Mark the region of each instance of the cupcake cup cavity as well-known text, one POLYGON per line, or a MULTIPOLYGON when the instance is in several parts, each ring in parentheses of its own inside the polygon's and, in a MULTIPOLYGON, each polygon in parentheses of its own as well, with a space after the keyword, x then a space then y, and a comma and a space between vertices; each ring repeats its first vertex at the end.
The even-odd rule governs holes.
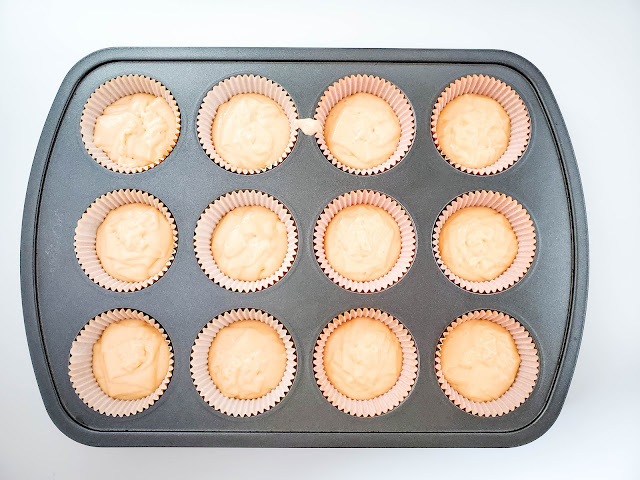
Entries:
POLYGON ((227 170, 237 173, 246 174, 252 174, 264 172, 273 168, 283 162, 291 152, 297 139, 298 133, 298 127, 296 123, 298 119, 298 113, 295 105, 290 95, 278 84, 264 77, 253 75, 239 75, 225 79, 212 88, 204 98, 199 110, 197 118, 197 133, 202 147, 208 156, 216 163, 227 170), (279 159, 273 164, 260 169, 251 169, 239 168, 225 161, 216 151, 212 138, 212 130, 214 118, 219 107, 237 94, 254 93, 261 94, 273 100, 280 105, 289 121, 290 131, 289 143, 279 159))
POLYGON ((204 273, 219 286, 235 292, 255 292, 266 288, 274 284, 285 276, 293 264, 298 250, 298 234, 295 222, 290 212, 280 201, 270 195, 253 190, 241 190, 221 196, 207 207, 197 222, 194 234, 194 245, 197 261, 204 273), (286 227, 288 247, 285 257, 280 267, 275 273, 264 279, 253 281, 234 280, 222 272, 214 260, 211 248, 212 235, 217 225, 224 216, 235 208, 244 206, 262 206, 274 212, 286 227))
POLYGON ((403 207, 394 199, 384 194, 368 190, 357 190, 342 195, 331 202, 324 210, 318 219, 314 231, 314 249, 318 263, 327 277, 341 287, 354 292, 365 293, 377 292, 385 289, 397 283, 409 269, 415 257, 416 243, 416 237, 413 222, 403 207), (375 206, 383 209, 392 216, 400 228, 401 242, 401 248, 399 257, 395 264, 388 273, 377 279, 368 281, 357 281, 348 279, 337 272, 329 263, 326 256, 324 244, 325 235, 328 225, 338 212, 348 207, 360 204, 366 204, 375 206))
POLYGON ((114 78, 102 85, 92 93, 84 107, 81 119, 81 133, 84 144, 88 152, 99 164, 113 171, 121 173, 139 173, 147 170, 161 163, 172 151, 178 139, 181 125, 180 112, 177 104, 170 91, 159 82, 149 77, 138 75, 126 75, 114 78), (169 150, 160 158, 148 165, 137 167, 128 167, 122 166, 110 159, 107 154, 93 143, 94 130, 97 118, 103 113, 104 109, 120 98, 137 93, 146 93, 165 99, 174 113, 176 120, 176 131, 169 150))
POLYGON ((165 391, 172 376, 174 363, 174 356, 171 343, 164 329, 152 318, 140 311, 127 309, 116 309, 107 311, 90 320, 83 328, 72 343, 70 352, 68 369, 71 382, 77 394, 84 403, 94 410, 102 414, 117 417, 129 416, 141 412, 154 404, 165 391), (131 318, 139 319, 154 327, 161 333, 169 346, 170 351, 169 366, 167 374, 161 384, 152 394, 138 400, 123 400, 112 398, 105 394, 98 384, 92 370, 93 346, 100 338, 105 329, 112 323, 131 318))
POLYGON ((215 409, 230 416, 239 417, 255 416, 272 408, 283 399, 292 386, 296 371, 297 357, 294 343, 288 331, 279 321, 269 314, 260 310, 243 308, 229 311, 219 315, 210 321, 197 336, 192 348, 190 369, 193 382, 198 392, 207 404, 215 409), (264 396, 254 399, 237 399, 224 396, 212 381, 208 366, 208 357, 211 344, 220 330, 230 324, 241 320, 255 320, 263 322, 274 329, 284 344, 287 357, 285 371, 279 384, 272 390, 264 396))
POLYGON ((497 311, 481 310, 468 313, 460 317, 450 324, 443 333, 437 346, 435 358, 435 370, 438 381, 443 391, 454 404, 463 410, 474 415, 489 417, 501 416, 514 410, 523 403, 530 395, 536 383, 539 369, 539 358, 535 343, 526 329, 518 322, 506 314, 497 311), (495 400, 484 402, 473 401, 461 395, 447 382, 442 371, 441 362, 441 352, 443 343, 449 333, 458 325, 472 319, 489 320, 503 327, 513 336, 521 362, 514 382, 511 386, 502 396, 495 400))
POLYGON ((331 322, 324 328, 317 341, 314 352, 313 361, 315 376, 318 386, 325 397, 333 406, 346 413, 358 417, 371 417, 381 415, 388 412, 398 406, 409 394, 416 380, 418 368, 418 357, 415 343, 410 333, 398 320, 388 314, 376 309, 363 308, 351 310, 340 315, 331 322), (354 400, 341 393, 332 385, 327 376, 324 366, 324 350, 328 337, 341 325, 354 318, 365 317, 377 320, 389 327, 399 340, 403 357, 401 372, 396 384, 387 392, 375 398, 367 400, 354 400))
POLYGON ((346 172, 359 175, 371 175, 385 172, 401 161, 407 153, 412 145, 415 133, 415 121, 413 109, 404 93, 393 84, 383 79, 369 75, 352 75, 337 81, 324 92, 317 107, 314 119, 320 123, 316 131, 317 142, 323 154, 332 164, 346 172), (370 93, 383 99, 390 105, 400 122, 401 132, 398 146, 389 159, 380 165, 367 169, 357 169, 344 165, 332 155, 326 143, 324 135, 324 124, 331 110, 340 100, 356 93, 370 93))
POLYGON ((526 210, 517 202, 510 197, 496 192, 483 190, 463 194, 447 205, 438 218, 435 225, 432 237, 433 252, 437 263, 443 273, 455 284, 468 291, 485 294, 502 291, 512 286, 522 279, 532 264, 536 248, 536 235, 532 220, 526 210), (481 282, 465 280, 451 272, 441 257, 439 243, 441 229, 449 218, 458 211, 467 207, 486 207, 491 208, 505 216, 509 222, 516 236, 518 243, 518 250, 515 258, 511 266, 495 279, 481 282))
POLYGON ((130 292, 139 290, 152 284, 165 274, 172 263, 176 253, 178 242, 178 233, 175 221, 170 211, 159 199, 143 191, 126 189, 113 191, 102 196, 94 201, 91 205, 83 214, 79 221, 75 230, 74 245, 76 256, 82 269, 92 281, 104 288, 119 292, 130 292), (123 205, 137 203, 152 206, 162 213, 168 221, 171 227, 173 235, 173 249, 170 259, 160 272, 149 278, 138 282, 129 282, 115 279, 104 270, 96 252, 96 238, 97 230, 109 212, 123 205))
POLYGON ((452 83, 442 92, 433 109, 431 117, 431 130, 434 142, 440 153, 452 166, 464 172, 477 175, 489 175, 498 173, 512 166, 523 154, 528 144, 530 136, 530 118, 526 106, 516 91, 501 81, 485 75, 469 75, 459 79, 452 83), (455 98, 465 94, 475 94, 487 96, 497 101, 506 111, 510 119, 510 139, 506 150, 496 162, 486 167, 480 168, 472 168, 461 165, 446 156, 440 146, 436 130, 437 122, 440 114, 446 105, 455 98))

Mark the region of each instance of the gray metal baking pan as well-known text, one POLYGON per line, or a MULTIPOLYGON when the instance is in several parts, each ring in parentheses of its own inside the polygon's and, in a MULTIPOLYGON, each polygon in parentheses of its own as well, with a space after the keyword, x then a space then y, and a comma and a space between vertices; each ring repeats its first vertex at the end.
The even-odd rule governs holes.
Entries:
POLYGON ((503 51, 471 50, 218 48, 114 48, 92 53, 72 68, 61 85, 43 129, 33 163, 24 209, 21 252, 21 277, 24 320, 34 370, 47 411, 61 432, 82 443, 100 446, 400 447, 505 447, 529 443, 549 429, 560 413, 577 359, 585 315, 588 275, 588 241, 585 208, 576 161, 562 116, 547 82, 534 65, 517 55, 503 51), (373 74, 393 82, 409 99, 416 115, 416 134, 412 148, 399 164, 383 174, 362 177, 343 172, 326 160, 313 137, 300 135, 291 154, 280 166, 259 175, 240 175, 225 170, 210 160, 201 147, 196 134, 196 115, 206 93, 222 79, 241 73, 262 75, 282 85, 293 98, 301 117, 312 117, 323 91, 335 81, 350 74, 373 74), (206 405, 194 387, 189 369, 191 347, 199 331, 214 316, 239 306, 258 308, 275 315, 289 330, 297 347, 298 366, 295 381, 287 396, 274 408, 255 417, 233 418, 206 405), (337 314, 358 307, 378 308, 395 316, 410 330, 417 344, 420 367, 414 388, 402 404, 385 415, 360 419, 337 410, 323 397, 314 378, 311 355, 320 332, 337 314), (175 352, 175 371, 167 390, 150 409, 122 419, 102 415, 86 406, 75 393, 68 376, 70 344, 89 319, 111 308, 136 308, 154 317, 167 330, 175 352), (441 333, 454 318, 475 309, 497 309, 514 317, 530 331, 540 355, 540 375, 529 399, 515 411, 494 419, 470 415, 456 406, 442 393, 434 371, 434 353, 441 333), (479 295, 458 288, 442 274, 434 259, 430 239, 436 218, 449 201, 462 193, 482 188, 511 195, 529 211, 537 232, 537 252, 529 272, 515 286, 497 294, 479 295), (192 238, 195 224, 205 207, 222 194, 241 189, 256 189, 273 195, 288 207, 298 225, 300 242, 297 258, 290 272, 271 288, 248 294, 231 292, 216 285, 201 272, 194 254, 192 238), (83 273, 74 255, 73 240, 76 223, 88 206, 100 195, 119 188, 139 188, 160 198, 176 218, 180 241, 172 267, 156 284, 135 293, 117 293, 99 287, 83 273), (322 209, 336 197, 353 189, 370 189, 386 193, 402 203, 416 224, 417 252, 413 266, 397 284, 379 293, 361 294, 342 289, 323 274, 315 259, 312 242, 314 224, 322 209), (467 74, 487 74, 503 80, 520 94, 531 116, 531 140, 523 156, 514 166, 497 175, 477 176, 460 172, 444 161, 434 145, 428 125, 434 102, 450 83, 467 74), (139 174, 119 174, 100 166, 86 151, 79 130, 83 106, 96 87, 116 76, 133 73, 147 75, 163 83, 178 101, 183 123, 178 143, 168 158, 156 167, 139 174))

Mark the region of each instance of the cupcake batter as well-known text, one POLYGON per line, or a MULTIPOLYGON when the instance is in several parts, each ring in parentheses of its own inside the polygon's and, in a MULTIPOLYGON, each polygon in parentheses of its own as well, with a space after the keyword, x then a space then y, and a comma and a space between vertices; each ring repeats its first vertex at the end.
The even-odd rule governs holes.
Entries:
POLYGON ((212 132, 212 141, 217 152, 226 162, 239 169, 258 170, 275 165, 280 159, 288 146, 290 135, 290 128, 289 121, 283 109, 278 103, 264 95, 252 93, 234 95, 230 100, 219 106, 213 121, 212 132))
POLYGON ((395 113, 389 104, 381 98, 369 93, 357 93, 341 100, 331 109, 325 123, 324 130, 325 141, 332 155, 343 165, 357 169, 369 169, 382 164, 390 158, 398 146, 401 133, 400 123, 395 113))
POLYGON ((124 400, 133 400, 143 398, 153 393, 162 383, 167 374, 169 367, 170 351, 168 343, 163 336, 156 328, 137 318, 122 320, 111 324, 104 330, 100 338, 93 346, 92 369, 98 384, 105 394, 113 398, 124 400))
POLYGON ((93 141, 96 146, 104 151, 111 160, 121 166, 130 168, 150 165, 164 158, 172 148, 178 127, 175 114, 167 102, 162 98, 147 93, 139 93, 123 97, 106 107, 103 112, 96 120, 93 137, 93 141))
POLYGON ((505 328, 491 321, 476 319, 471 319, 458 325, 451 330, 443 342, 441 352, 441 364, 444 377, 451 386, 463 396, 473 401, 483 402, 495 400, 504 394, 514 382, 520 365, 520 359, 514 339, 505 328))
POLYGON ((223 395, 231 398, 244 399, 254 399, 264 396, 276 387, 280 382, 285 372, 287 360, 285 346, 282 340, 274 329, 268 325, 258 320, 243 320, 232 323, 218 332, 211 345, 208 356, 208 366, 211 377, 214 383, 223 395))
POLYGON ((505 216, 488 207, 468 207, 457 211, 445 222, 441 230, 439 241, 439 247, 442 260, 452 273, 465 280, 479 282, 492 280, 500 275, 510 267, 516 257, 518 250, 517 238, 509 222, 505 216))
POLYGON ((452 100, 444 108, 437 119, 436 130, 439 144, 444 154, 455 163, 470 168, 484 168, 498 161, 507 149, 510 137, 510 118, 502 106, 495 100, 487 96, 474 94, 464 94, 452 100))
POLYGON ((130 282, 140 282, 152 277, 160 272, 169 261, 173 250, 173 233, 168 220, 160 211, 149 205, 135 203, 121 206, 109 212, 104 220, 97 230, 96 239, 96 251, 103 268, 109 275, 118 280, 130 282))
POLYGON ((275 273, 281 266, 285 258, 288 246, 286 227, 276 214, 264 206, 245 206, 235 208, 224 216, 215 228, 212 237, 212 244, 211 248, 213 257, 220 270, 230 278, 243 281, 254 281, 267 278, 275 273))
POLYGON ((388 273, 398 260, 401 249, 401 241, 400 228, 394 218, 382 208, 370 205, 358 204, 346 208, 338 212, 330 222, 325 233, 324 246, 327 259, 335 271, 344 277, 356 281, 368 281, 377 279, 388 273))
POLYGON ((324 366, 328 379, 335 388, 347 397, 356 400, 368 400, 384 394, 394 386, 400 376, 403 358, 400 343, 397 337, 384 323, 371 318, 359 317, 350 320, 340 326, 328 336, 324 351, 324 366))

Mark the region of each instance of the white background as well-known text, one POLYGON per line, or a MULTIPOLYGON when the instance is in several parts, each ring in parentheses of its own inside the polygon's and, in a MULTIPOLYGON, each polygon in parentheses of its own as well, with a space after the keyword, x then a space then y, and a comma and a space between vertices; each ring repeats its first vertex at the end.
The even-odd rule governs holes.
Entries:
POLYGON ((130 0, 61 2, 0 0, 0 179, 0 239, 3 258, 0 268, 0 366, 0 479, 106 479, 142 476, 149 478, 393 478, 457 477, 500 478, 640 478, 640 417, 637 400, 640 395, 640 291, 638 250, 640 233, 640 216, 637 205, 640 162, 640 1, 541 1, 517 2, 483 0, 427 3, 391 1, 346 2, 262 1, 157 1, 146 4, 130 0), (60 433, 46 415, 31 367, 21 313, 19 281, 19 247, 22 207, 31 163, 45 118, 63 77, 77 60, 97 49, 109 46, 251 46, 493 48, 513 51, 529 59, 544 73, 554 92, 571 135, 582 178, 588 211, 591 262, 589 304, 580 357, 564 409, 549 432, 529 445, 513 449, 335 450, 92 448, 77 444, 60 433))

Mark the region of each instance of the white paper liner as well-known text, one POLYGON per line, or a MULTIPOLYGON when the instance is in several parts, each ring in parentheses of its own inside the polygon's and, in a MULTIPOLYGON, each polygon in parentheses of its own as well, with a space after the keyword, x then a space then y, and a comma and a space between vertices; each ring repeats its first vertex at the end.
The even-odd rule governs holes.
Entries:
POLYGON ((442 335, 436 350, 435 364, 436 374, 439 383, 444 392, 454 404, 470 414, 488 417, 500 416, 514 410, 528 398, 534 387, 538 377, 539 365, 538 353, 534 342, 527 330, 518 322, 509 316, 501 312, 480 310, 467 313, 450 324, 442 335), (489 320, 505 328, 513 336, 521 362, 514 382, 511 386, 502 396, 495 400, 484 402, 478 402, 468 399, 460 394, 447 382, 442 371, 441 362, 441 351, 443 342, 449 333, 458 325, 471 319, 489 320))
POLYGON ((523 154, 528 144, 530 135, 530 119, 526 106, 517 92, 503 82, 492 77, 481 75, 470 75, 461 78, 450 84, 442 93, 435 104, 431 118, 431 132, 436 146, 443 157, 452 165, 459 170, 476 175, 491 175, 502 171, 513 165, 523 154), (510 139, 506 150, 496 162, 483 168, 473 168, 464 166, 449 158, 445 155, 439 143, 436 128, 439 115, 447 104, 454 99, 464 94, 477 94, 487 96, 497 101, 506 111, 510 119, 510 139))
POLYGON ((87 406, 102 414, 118 417, 133 415, 150 407, 165 391, 172 376, 174 363, 174 356, 171 342, 163 328, 152 318, 140 311, 127 309, 117 309, 104 312, 92 319, 85 325, 72 344, 69 359, 69 374, 71 382, 77 394, 87 406), (112 398, 105 394, 98 384, 92 369, 93 347, 107 327, 111 324, 122 320, 136 318, 147 323, 155 328, 162 334, 168 345, 170 350, 169 366, 167 374, 159 387, 151 394, 143 398, 135 400, 124 400, 112 398))
POLYGON ((274 284, 282 278, 292 266, 296 256, 298 247, 298 234, 295 222, 291 214, 285 206, 273 196, 254 190, 240 190, 242 191, 231 192, 220 197, 207 207, 197 222, 194 234, 194 247, 197 260, 201 268, 208 277, 220 286, 232 291, 248 293, 262 290, 274 284), (244 206, 262 206, 274 212, 286 227, 288 245, 284 260, 276 272, 267 278, 254 281, 244 281, 231 278, 222 272, 214 260, 211 248, 212 235, 217 225, 224 216, 235 208, 244 206))
POLYGON ((506 289, 517 283, 527 272, 534 258, 536 247, 536 236, 532 220, 526 210, 512 198, 496 192, 483 190, 463 194, 447 205, 436 222, 433 234, 433 251, 437 263, 445 275, 458 286, 475 293, 495 293, 506 289), (518 244, 518 250, 515 258, 511 266, 495 279, 481 282, 465 280, 451 272, 441 258, 439 244, 440 232, 445 222, 456 212, 466 207, 486 207, 491 208, 505 216, 509 222, 516 236, 518 244))
POLYGON ((243 308, 229 311, 219 315, 210 321, 198 335, 192 348, 190 370, 195 387, 204 400, 215 409, 230 416, 243 417, 258 415, 272 408, 283 399, 291 387, 296 373, 297 357, 294 343, 286 328, 276 319, 268 313, 260 310, 243 308), (279 384, 268 393, 261 397, 254 399, 237 399, 224 396, 212 381, 208 366, 208 356, 211 345, 218 331, 230 324, 241 320, 258 320, 272 327, 284 343, 287 357, 285 371, 279 384))
POLYGON ((353 309, 338 316, 324 328, 316 343, 313 360, 315 376, 319 388, 330 403, 340 410, 348 414, 359 417, 368 417, 381 415, 397 407, 409 394, 415 382, 418 368, 418 356, 414 340, 406 328, 396 319, 390 315, 379 310, 367 308, 353 309), (331 333, 341 325, 354 318, 363 317, 377 320, 389 327, 399 340, 403 357, 401 372, 396 384, 387 392, 377 397, 367 400, 354 400, 341 393, 332 385, 327 376, 324 366, 324 351, 327 340, 331 333))
POLYGON ((104 167, 119 173, 137 173, 145 171, 161 163, 172 151, 177 141, 180 131, 180 112, 177 104, 170 91, 159 82, 149 77, 138 75, 128 75, 117 77, 105 83, 93 92, 84 107, 81 119, 81 133, 86 149, 93 158, 104 167), (110 159, 107 154, 93 143, 93 137, 96 120, 103 112, 105 108, 119 99, 137 93, 146 93, 165 99, 173 111, 176 118, 176 131, 169 150, 160 158, 148 165, 137 167, 128 167, 120 165, 110 159))
POLYGON ((314 231, 314 248, 317 260, 324 273, 335 283, 348 290, 361 293, 368 293, 381 291, 397 283, 409 269, 415 257, 416 243, 416 238, 414 226, 406 210, 394 199, 384 194, 369 190, 357 190, 345 194, 332 201, 324 210, 317 221, 314 231), (359 204, 366 204, 380 207, 390 214, 396 221, 400 229, 401 241, 401 248, 399 258, 389 272, 380 278, 368 281, 359 281, 351 280, 341 275, 331 266, 326 257, 324 242, 325 233, 330 222, 338 212, 348 207, 359 204))
POLYGON ((298 113, 295 105, 290 95, 278 84, 264 77, 253 75, 238 75, 227 79, 219 83, 210 90, 204 99, 197 116, 197 127, 198 137, 204 150, 210 158, 223 168, 233 172, 245 174, 253 174, 266 171, 278 165, 285 160, 293 148, 298 135, 298 127, 294 124, 298 118, 298 113), (230 100, 233 96, 245 93, 255 93, 264 95, 273 100, 281 106, 289 121, 290 127, 290 133, 289 142, 281 157, 274 163, 260 169, 253 169, 239 168, 227 162, 216 152, 212 137, 212 130, 214 118, 219 106, 230 100))
POLYGON ((162 277, 172 263, 176 253, 178 240, 178 234, 175 221, 168 209, 159 199, 143 191, 126 189, 113 191, 102 196, 94 201, 84 213, 79 221, 75 230, 74 244, 76 256, 81 267, 91 280, 103 287, 113 291, 122 292, 137 291, 150 285, 162 277), (149 205, 154 207, 163 214, 170 224, 173 235, 173 250, 170 258, 161 271, 149 278, 138 282, 130 282, 116 279, 105 271, 98 257, 96 250, 96 236, 98 228, 110 211, 123 205, 135 203, 149 205))
POLYGON ((333 165, 349 173, 361 175, 371 175, 385 172, 401 161, 410 149, 415 135, 415 120, 413 110, 407 98, 401 90, 391 83, 383 79, 369 75, 351 75, 336 82, 325 91, 317 107, 314 119, 320 122, 321 129, 316 133, 317 142, 322 152, 333 165), (331 110, 340 100, 356 93, 369 93, 380 97, 390 105, 400 122, 401 132, 398 146, 390 158, 380 165, 367 169, 358 169, 345 165, 333 156, 326 143, 324 135, 324 124, 331 110))

